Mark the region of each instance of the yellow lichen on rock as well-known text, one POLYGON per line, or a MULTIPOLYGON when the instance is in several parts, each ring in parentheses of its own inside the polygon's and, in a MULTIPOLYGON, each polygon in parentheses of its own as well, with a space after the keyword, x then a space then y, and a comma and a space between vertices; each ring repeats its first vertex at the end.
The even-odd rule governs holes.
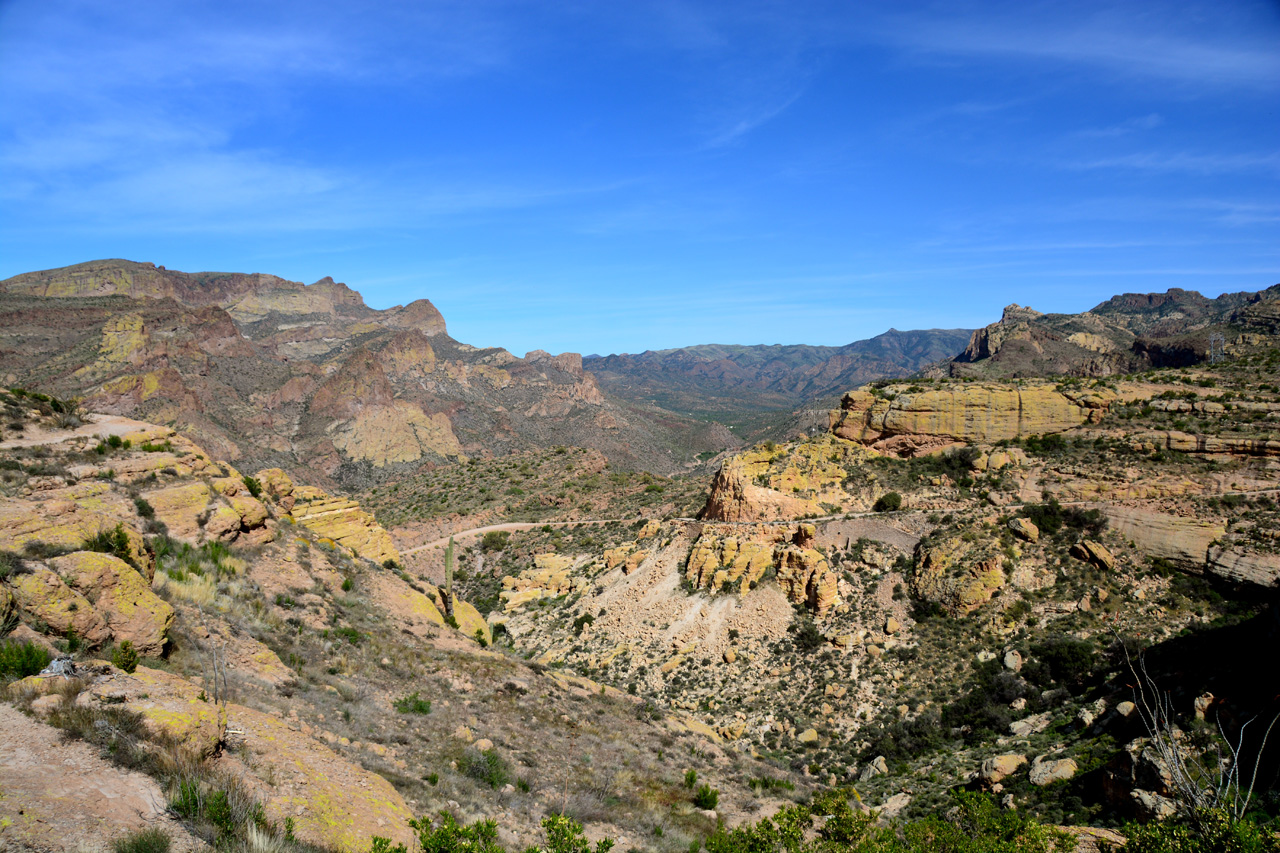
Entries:
POLYGON ((224 706, 212 702, 202 688, 179 676, 140 665, 133 674, 117 673, 108 678, 96 681, 77 698, 77 704, 85 706, 100 705, 120 705, 141 715, 147 728, 153 732, 171 737, 199 756, 211 756, 223 740, 228 725, 224 706))
POLYGON ((110 317, 103 326, 98 355, 95 361, 80 368, 73 375, 79 379, 88 379, 105 376, 127 365, 134 364, 140 360, 140 354, 146 344, 146 337, 143 318, 135 313, 110 317))
POLYGON ((39 502, 9 501, 0 504, 0 549, 20 552, 27 543, 39 543, 73 549, 82 547, 85 540, 121 525, 127 540, 130 558, 150 577, 153 562, 141 534, 114 515, 87 509, 70 500, 51 499, 39 502))
POLYGON ((918 551, 911 580, 913 591, 918 597, 936 602, 954 614, 968 613, 987 602, 1004 586, 1006 578, 999 558, 985 553, 974 553, 974 546, 959 537, 950 537, 918 551))
POLYGON ((84 596, 72 589, 56 573, 44 568, 37 568, 30 572, 12 575, 7 581, 18 609, 48 626, 49 632, 66 637, 71 630, 91 646, 98 646, 108 641, 111 635, 104 619, 84 596))
POLYGON ((81 551, 51 560, 50 565, 71 587, 93 602, 93 607, 103 618, 111 633, 117 641, 130 641, 141 654, 157 656, 163 652, 169 629, 174 619, 174 610, 152 591, 150 585, 139 572, 122 560, 108 554, 81 551))
POLYGON ((266 469, 255 475, 266 492, 291 519, 324 538, 330 539, 359 556, 380 563, 390 559, 400 563, 401 557, 386 530, 353 500, 332 497, 313 487, 298 487, 281 469, 266 469))

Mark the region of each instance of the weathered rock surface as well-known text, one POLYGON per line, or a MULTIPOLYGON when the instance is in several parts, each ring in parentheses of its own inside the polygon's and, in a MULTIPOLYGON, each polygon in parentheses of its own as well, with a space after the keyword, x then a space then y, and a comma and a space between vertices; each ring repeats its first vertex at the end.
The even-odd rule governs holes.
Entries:
POLYGON ((1235 582, 1250 583, 1265 587, 1280 587, 1280 554, 1249 551, 1213 546, 1208 549, 1207 573, 1235 582))
POLYGON ((1017 517, 1010 520, 1008 525, 1011 531, 1017 536, 1025 541, 1033 543, 1038 542, 1040 534, 1039 528, 1027 518, 1017 517))
POLYGON ((1070 555, 1078 559, 1091 564, 1100 569, 1111 570, 1115 568, 1116 558, 1105 546, 1098 542, 1089 540, 1084 540, 1071 546, 1070 555))
POLYGON ((109 631, 118 642, 130 641, 141 655, 158 656, 163 652, 169 628, 174 620, 174 610, 152 591, 150 585, 133 567, 113 556, 95 552, 78 552, 49 561, 50 565, 70 586, 91 601, 94 610, 101 615, 109 631))
POLYGON ((952 537, 917 548, 910 580, 915 595, 938 603, 954 614, 969 613, 990 600, 992 596, 1004 586, 1006 580, 1000 557, 985 553, 960 537, 952 537))
POLYGON ((1027 764, 1028 760, 1025 755, 1011 753, 994 756, 983 761, 979 771, 979 775, 984 784, 991 785, 1000 782, 1014 773, 1021 767, 1027 764))
POLYGON ((85 705, 121 705, 142 715, 147 726, 153 733, 170 737, 198 755, 211 756, 225 737, 226 717, 223 707, 215 704, 203 689, 182 677, 140 665, 132 675, 115 670, 112 675, 94 681, 77 699, 77 703, 85 705))
POLYGON ((280 469, 265 469, 254 476, 263 486, 267 495, 294 521, 306 527, 322 537, 332 540, 357 555, 379 563, 389 560, 400 562, 401 557, 387 531, 355 501, 333 497, 314 487, 295 485, 290 477, 280 469))
POLYGON ((991 442, 1031 435, 1061 432, 1104 417, 1111 399, 1109 392, 1067 394, 1046 383, 1007 385, 969 383, 909 392, 906 386, 888 386, 877 395, 863 388, 845 394, 840 409, 831 413, 831 431, 839 437, 907 455, 956 442, 991 442), (890 444, 896 436, 912 436, 931 440, 899 448, 890 444))
POLYGON ((119 768, 100 756, 96 747, 66 737, 62 731, 26 716, 8 705, 0 704, 0 777, 3 781, 3 794, 0 798, 0 849, 41 851, 45 853, 109 853, 113 842, 145 828, 161 828, 170 836, 174 853, 204 849, 204 845, 169 814, 166 794, 153 779, 140 773, 119 768))
POLYGON ((1074 776, 1078 768, 1077 763, 1072 759, 1046 759, 1042 757, 1037 757, 1030 768, 1029 777, 1032 784, 1041 787, 1049 785, 1055 782, 1068 780, 1074 776))
POLYGON ((225 755, 221 760, 229 769, 249 779, 252 791, 264 802, 268 819, 282 826, 286 818, 292 819, 296 836, 302 841, 334 847, 344 851, 367 851, 374 835, 390 838, 393 842, 412 843, 407 821, 413 814, 399 793, 384 778, 351 762, 278 718, 233 703, 227 707, 230 725, 244 732, 247 760, 225 755))
POLYGON ((53 634, 65 637, 72 631, 92 647, 100 646, 110 640, 111 632, 102 616, 85 597, 68 586, 55 572, 43 567, 35 567, 31 571, 11 576, 7 581, 18 609, 32 618, 46 625, 53 634))
POLYGON ((1145 509, 1119 506, 1105 506, 1103 511, 1108 520, 1110 530, 1122 537, 1131 540, 1137 548, 1152 556, 1169 560, 1188 570, 1202 571, 1206 563, 1210 544, 1226 535, 1225 525, 1188 518, 1173 516, 1145 509))

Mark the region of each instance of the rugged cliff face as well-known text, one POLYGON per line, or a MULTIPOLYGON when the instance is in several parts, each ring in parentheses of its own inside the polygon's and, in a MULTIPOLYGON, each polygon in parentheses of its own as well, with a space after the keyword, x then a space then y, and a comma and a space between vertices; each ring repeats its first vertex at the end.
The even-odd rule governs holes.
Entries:
POLYGON ((438 465, 484 455, 565 444, 596 448, 617 464, 671 473, 702 452, 734 445, 733 435, 669 415, 623 405, 602 392, 578 355, 531 352, 522 360, 501 349, 476 349, 449 338, 443 317, 427 299, 380 311, 367 307, 357 292, 328 278, 309 285, 260 274, 183 273, 126 261, 102 261, 24 275, 0 283, 0 326, 8 341, 0 357, 0 380, 78 397, 97 410, 171 424, 221 456, 252 467, 281 467, 330 484, 364 485, 419 465, 438 465))
POLYGON ((1098 377, 1168 366, 1189 366, 1209 359, 1212 338, 1219 339, 1219 353, 1252 345, 1246 337, 1252 324, 1260 324, 1264 332, 1280 292, 1279 285, 1257 292, 1226 293, 1212 300, 1196 292, 1173 288, 1164 293, 1118 295, 1081 314, 1047 314, 1015 304, 1006 307, 1000 320, 974 332, 965 351, 944 367, 931 369, 931 375, 1007 378, 1061 375, 1098 377))

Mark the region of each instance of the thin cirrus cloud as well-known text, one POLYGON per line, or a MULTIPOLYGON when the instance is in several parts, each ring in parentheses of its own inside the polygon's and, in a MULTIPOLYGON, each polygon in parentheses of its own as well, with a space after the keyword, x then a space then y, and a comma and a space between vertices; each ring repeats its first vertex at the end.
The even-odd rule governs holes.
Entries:
POLYGON ((1262 170, 1274 172, 1280 171, 1280 152, 1261 154, 1247 154, 1225 153, 1201 154, 1186 152, 1167 153, 1163 152, 1138 152, 1125 155, 1066 163, 1067 168, 1079 170, 1124 169, 1154 172, 1173 172, 1206 175, 1262 170))
POLYGON ((1046 13, 1043 6, 1030 4, 1024 9, 1007 9, 1011 14, 973 17, 921 16, 912 18, 909 25, 899 18, 891 29, 881 29, 881 37, 924 54, 1002 57, 1042 63, 1047 60, 1097 69, 1108 74, 1137 79, 1173 81, 1199 88, 1243 85, 1271 89, 1280 87, 1280 55, 1268 43, 1242 44, 1238 33, 1216 42, 1211 36, 1192 37, 1144 17, 1125 18, 1099 14, 1088 17, 1088 7, 1070 7, 1070 20, 1046 13), (1029 10, 1035 15, 1017 14, 1029 10))

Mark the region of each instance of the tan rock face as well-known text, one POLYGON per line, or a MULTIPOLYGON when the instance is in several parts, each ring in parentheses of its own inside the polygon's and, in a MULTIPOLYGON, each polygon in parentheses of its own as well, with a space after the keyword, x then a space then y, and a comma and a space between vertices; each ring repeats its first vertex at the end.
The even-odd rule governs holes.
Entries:
POLYGON ((78 552, 51 560, 50 564, 69 585, 93 602, 93 608, 98 612, 117 641, 131 641, 141 655, 157 656, 163 652, 174 616, 173 608, 152 592, 150 585, 134 568, 114 556, 93 552, 78 552))
POLYGON ((724 462, 713 480, 710 497, 698 517, 709 520, 742 522, 785 520, 823 513, 822 503, 834 504, 845 509, 865 510, 871 507, 854 502, 842 485, 848 474, 848 467, 866 459, 869 455, 865 449, 835 436, 827 436, 818 439, 771 447, 767 444, 735 456, 724 462))
POLYGON ((1136 547, 1151 556, 1167 559, 1187 569, 1200 570, 1205 566, 1211 544, 1226 535, 1225 525, 1169 515, 1144 509, 1116 506, 1103 507, 1111 531, 1133 542, 1136 547))
POLYGON ((1074 776, 1078 768, 1077 763, 1072 759, 1047 760, 1040 757, 1033 762, 1029 775, 1031 783, 1041 787, 1049 785, 1055 782, 1068 780, 1074 776))
POLYGON ((778 585, 793 603, 805 604, 822 616, 839 601, 838 578, 820 552, 808 546, 813 542, 813 525, 801 524, 794 528, 764 527, 753 528, 708 526, 691 550, 684 575, 695 587, 717 592, 736 583, 740 592, 745 592, 771 568, 775 569, 778 585))
POLYGON ((154 733, 170 736, 199 755, 208 756, 214 753, 224 737, 226 729, 226 715, 221 707, 202 698, 202 689, 184 678, 162 671, 139 666, 132 676, 118 671, 111 676, 96 681, 76 699, 79 705, 120 705, 143 716, 146 726, 154 733))
MULTIPOLYGON (((54 499, 41 501, 7 501, 0 504, 0 549, 20 552, 27 543, 38 542, 68 548, 81 548, 85 540, 101 532, 113 530, 122 520, 115 515, 88 509, 73 501, 54 499)), ((154 569, 142 535, 128 524, 123 524, 131 558, 150 577, 154 569)))
POLYGON ((1236 582, 1247 582, 1266 587, 1280 587, 1280 554, 1255 552, 1245 552, 1237 549, 1216 547, 1209 548, 1208 555, 1207 571, 1212 574, 1236 582))
POLYGON ((1027 764, 1028 760, 1025 755, 1017 754, 1004 754, 989 758, 983 761, 979 772, 980 778, 988 785, 998 783, 1013 774, 1022 766, 1027 764))
POLYGON ((390 559, 399 563, 402 559, 386 530, 354 501, 342 498, 335 498, 318 489, 297 487, 281 469, 266 469, 258 472, 255 477, 263 486, 264 490, 290 518, 321 536, 335 542, 362 557, 380 563, 390 559))
POLYGON ((956 442, 991 442, 1030 435, 1060 432, 1103 417, 1110 402, 1109 393, 1076 394, 1069 396, 1047 384, 1006 385, 966 383, 918 392, 907 392, 904 386, 890 386, 877 395, 866 389, 851 391, 842 399, 842 409, 831 413, 831 431, 839 437, 876 447, 887 446, 895 436, 916 436, 956 442))

